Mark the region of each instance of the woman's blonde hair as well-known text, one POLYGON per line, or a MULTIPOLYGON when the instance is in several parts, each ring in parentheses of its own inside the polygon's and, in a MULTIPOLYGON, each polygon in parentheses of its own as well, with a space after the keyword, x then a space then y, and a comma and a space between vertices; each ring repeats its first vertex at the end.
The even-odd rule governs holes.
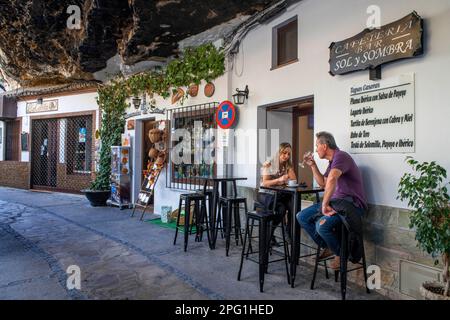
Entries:
POLYGON ((279 163, 280 156, 287 148, 291 149, 291 154, 288 160, 283 164, 280 163, 280 172, 281 170, 282 169, 284 169, 286 173, 291 169, 293 168, 292 159, 292 148, 291 144, 290 144, 286 142, 280 144, 279 149, 277 156, 277 159, 279 163), (282 166, 283 168, 281 168, 282 166))
POLYGON ((270 163, 270 167, 262 167, 264 168, 266 173, 275 174, 282 173, 287 174, 289 170, 293 168, 292 162, 292 147, 289 143, 285 142, 284 142, 282 143, 281 143, 277 152, 270 163), (280 163, 280 158, 281 154, 288 148, 289 148, 291 149, 291 155, 288 160, 284 163, 280 163))

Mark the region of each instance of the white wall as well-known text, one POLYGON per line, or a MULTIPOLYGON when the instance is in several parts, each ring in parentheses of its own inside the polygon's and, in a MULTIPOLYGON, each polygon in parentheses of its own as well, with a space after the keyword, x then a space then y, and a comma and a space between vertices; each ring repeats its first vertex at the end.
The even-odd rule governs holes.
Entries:
MULTIPOLYGON (((26 102, 35 102, 35 99, 32 100, 24 98, 18 101, 17 112, 17 117, 22 117, 22 125, 21 132, 31 132, 31 124, 30 117, 45 115, 57 115, 65 113, 79 112, 96 110, 96 128, 99 128, 99 117, 98 106, 96 101, 97 93, 93 92, 94 93, 85 93, 73 95, 59 96, 48 98, 44 96, 43 100, 58 100, 58 111, 45 112, 26 114, 26 102)), ((21 156, 21 161, 30 162, 30 156, 28 151, 26 152, 22 151, 21 156)))
MULTIPOLYGON (((304 0, 288 8, 287 12, 266 24, 253 29, 241 44, 240 51, 235 60, 231 84, 232 88, 249 86, 250 94, 247 106, 241 109, 239 128, 257 128, 257 107, 263 105, 310 95, 314 95, 315 107, 315 132, 325 130, 333 133, 341 149, 349 151, 348 99, 350 86, 368 81, 368 70, 334 78, 328 74, 329 46, 331 42, 343 40, 359 33, 366 27, 367 7, 374 4, 380 6, 383 25, 399 19, 415 10, 425 21, 425 54, 420 57, 393 63, 382 68, 383 79, 413 72, 416 78, 415 106, 416 140, 416 152, 411 155, 421 161, 435 160, 450 171, 450 148, 445 140, 450 134, 448 122, 450 118, 450 81, 448 74, 450 67, 450 48, 448 34, 450 27, 450 0, 433 0, 429 1, 415 0, 343 0, 339 1, 319 0, 304 0), (272 27, 298 14, 299 36, 299 62, 271 71, 271 61, 272 27)), ((405 154, 367 154, 353 156, 363 172, 369 203, 399 207, 407 207, 396 199, 397 188, 401 175, 410 169, 404 164, 405 154)), ((256 187, 256 174, 248 173, 246 166, 238 166, 235 173, 249 176, 250 180, 240 184, 256 187)), ((256 162, 256 143, 245 145, 237 141, 237 152, 251 151, 256 162)), ((324 161, 322 168, 327 165, 324 161)))

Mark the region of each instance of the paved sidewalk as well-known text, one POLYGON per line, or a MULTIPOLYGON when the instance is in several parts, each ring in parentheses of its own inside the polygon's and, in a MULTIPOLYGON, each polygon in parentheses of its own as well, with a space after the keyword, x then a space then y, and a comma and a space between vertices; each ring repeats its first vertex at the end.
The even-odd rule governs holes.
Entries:
MULTIPOLYGON (((319 270, 316 290, 309 290, 312 268, 303 265, 299 267, 295 289, 287 285, 283 262, 271 265, 266 280, 264 293, 260 293, 258 287, 258 266, 250 261, 245 262, 241 282, 236 281, 240 255, 239 247, 232 246, 230 257, 226 257, 223 241, 218 240, 217 250, 210 251, 206 242, 197 243, 190 241, 187 253, 183 252, 181 240, 176 246, 172 246, 174 231, 149 223, 139 221, 137 217, 129 218, 130 211, 107 207, 92 208, 83 196, 55 193, 34 192, 0 187, 0 299, 175 299, 179 300, 202 299, 248 299, 252 300, 267 299, 340 299, 339 284, 325 278, 319 270), (81 290, 68 290, 66 286, 67 269, 72 264, 81 268, 81 290)), ((365 289, 349 284, 348 299, 384 299, 376 293, 366 294, 365 289)))

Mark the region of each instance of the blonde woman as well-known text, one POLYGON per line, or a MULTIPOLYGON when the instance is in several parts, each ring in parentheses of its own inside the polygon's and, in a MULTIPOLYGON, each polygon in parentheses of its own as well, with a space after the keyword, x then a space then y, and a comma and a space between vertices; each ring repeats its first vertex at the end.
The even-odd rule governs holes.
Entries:
MULTIPOLYGON (((293 180, 298 181, 292 164, 292 146, 288 143, 285 142, 280 144, 279 150, 271 161, 268 161, 263 164, 261 172, 261 186, 280 186, 287 185, 289 180, 293 180)), ((275 228, 282 220, 286 214, 286 211, 290 213, 291 207, 291 197, 285 193, 280 193, 277 198, 277 205, 275 209, 277 216, 274 220, 272 227, 271 245, 277 245, 277 244, 273 236, 273 232, 275 228)), ((258 194, 258 202, 262 203, 266 209, 272 209, 271 205, 273 205, 273 195, 265 191, 258 194)), ((288 241, 291 241, 290 232, 290 227, 291 219, 290 214, 287 214, 287 235, 288 241)))

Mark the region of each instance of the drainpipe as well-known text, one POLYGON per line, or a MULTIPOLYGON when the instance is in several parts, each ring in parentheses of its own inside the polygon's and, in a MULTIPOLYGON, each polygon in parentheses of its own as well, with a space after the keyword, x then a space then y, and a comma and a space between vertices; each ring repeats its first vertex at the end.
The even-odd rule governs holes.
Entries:
MULTIPOLYGON (((228 163, 229 158, 233 159, 233 164, 235 159, 235 147, 234 138, 235 140, 234 133, 228 135, 228 146, 224 147, 224 158, 227 164, 225 166, 225 175, 233 175, 234 169, 234 165, 228 163), (231 149, 230 147, 231 144, 231 149)), ((230 70, 227 73, 227 97, 229 101, 232 101, 232 70, 229 69, 230 65, 232 65, 232 58, 229 54, 226 60, 226 70, 230 70)), ((228 194, 232 194, 230 190, 227 190, 228 194)), ((231 188, 231 186, 228 187, 231 188)))

